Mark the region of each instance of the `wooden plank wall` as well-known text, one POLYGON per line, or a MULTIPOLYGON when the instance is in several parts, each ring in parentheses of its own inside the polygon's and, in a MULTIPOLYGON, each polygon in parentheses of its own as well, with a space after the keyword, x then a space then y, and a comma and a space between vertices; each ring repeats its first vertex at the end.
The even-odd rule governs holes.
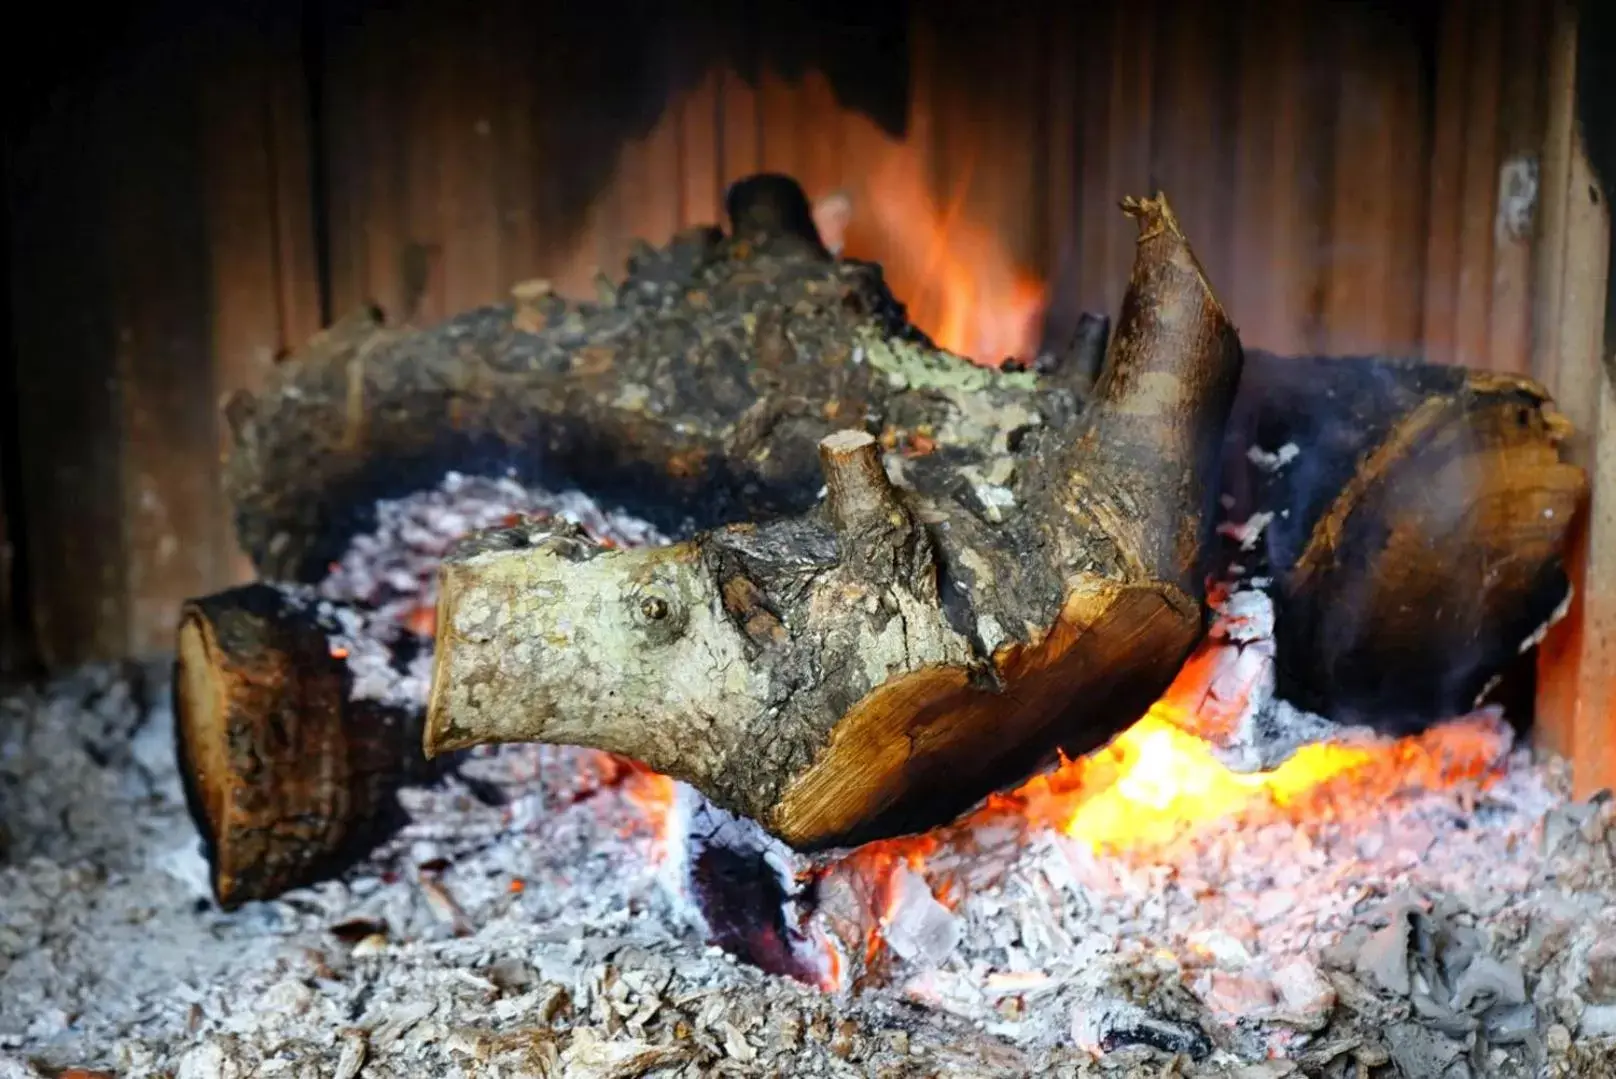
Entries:
POLYGON ((843 102, 857 96, 811 63, 770 63, 789 48, 741 6, 722 20, 607 26, 582 4, 362 5, 349 0, 300 25, 284 13, 214 16, 198 48, 153 54, 60 107, 32 133, 12 177, 18 382, 23 420, 17 445, 32 569, 33 620, 45 657, 57 662, 166 648, 176 602, 243 576, 217 487, 215 403, 225 391, 254 385, 280 354, 329 318, 373 300, 395 321, 431 322, 539 276, 576 295, 591 292, 596 273, 618 274, 633 241, 716 219, 725 184, 759 167, 795 172, 815 196, 844 189, 855 203, 848 253, 880 259, 924 326, 963 302, 1000 310, 1031 283, 1046 286, 1053 333, 1086 309, 1115 311, 1126 281, 1133 235, 1115 206, 1121 195, 1165 188, 1250 345, 1285 352, 1422 352, 1441 360, 1524 372, 1530 357, 1534 156, 1543 137, 1545 28, 1532 0, 1386 5, 1307 4, 1295 0, 1019 5, 1008 15, 916 4, 904 64, 890 66, 908 87, 903 139, 843 102))
POLYGON ((118 49, 103 65, 62 80, 9 135, 6 176, 16 412, 17 531, 25 530, 32 648, 47 665, 170 650, 178 602, 244 576, 219 488, 219 395, 259 379, 278 353, 319 327, 308 186, 297 157, 308 126, 295 97, 305 82, 295 22, 256 15, 245 6, 195 21, 186 35, 140 26, 122 28, 141 47, 118 49))
MULTIPOLYGON (((1591 160, 1592 135, 1576 122, 1579 67, 1603 57, 1616 41, 1616 23, 1606 22, 1597 47, 1579 49, 1577 20, 1565 0, 1551 4, 1547 129, 1542 171, 1544 236, 1537 271, 1533 372, 1546 385, 1577 430, 1569 445, 1569 457, 1588 471, 1592 490, 1578 541, 1567 562, 1574 591, 1567 616, 1548 633, 1539 652, 1535 741, 1572 761, 1575 794, 1580 797, 1616 788, 1616 613, 1616 328, 1606 324, 1607 303, 1612 294, 1610 186, 1603 186, 1591 160)), ((1616 94, 1599 101, 1597 114, 1611 120, 1616 94)))

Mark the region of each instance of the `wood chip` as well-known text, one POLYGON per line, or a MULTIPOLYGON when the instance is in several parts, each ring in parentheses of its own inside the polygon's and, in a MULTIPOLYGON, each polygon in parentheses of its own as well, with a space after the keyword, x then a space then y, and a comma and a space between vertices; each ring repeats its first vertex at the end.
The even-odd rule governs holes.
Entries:
POLYGON ((350 1032, 342 1036, 342 1046, 337 1064, 332 1079, 353 1079, 358 1074, 366 1059, 368 1048, 367 1040, 363 1032, 350 1032))

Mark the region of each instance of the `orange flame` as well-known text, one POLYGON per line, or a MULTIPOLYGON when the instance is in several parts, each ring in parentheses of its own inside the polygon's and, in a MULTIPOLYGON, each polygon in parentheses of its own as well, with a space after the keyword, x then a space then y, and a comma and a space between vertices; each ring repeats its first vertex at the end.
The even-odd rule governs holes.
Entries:
POLYGON ((1203 823, 1239 816, 1332 816, 1345 799, 1366 807, 1397 791, 1420 786, 1443 786, 1482 775, 1497 758, 1497 740, 1459 725, 1420 737, 1370 744, 1321 743, 1305 746, 1272 771, 1246 774, 1229 771, 1218 759, 1209 744, 1186 730, 1193 718, 1172 714, 1172 706, 1162 703, 1096 754, 1066 763, 1028 803, 1029 809, 1048 820, 1053 816, 1062 832, 1096 850, 1117 852, 1163 847, 1203 823))
POLYGON ((1031 780, 1012 793, 994 797, 959 822, 928 834, 868 844, 823 871, 867 898, 865 919, 845 945, 869 968, 883 952, 884 931, 896 915, 894 880, 901 865, 921 872, 939 902, 958 892, 955 873, 976 874, 982 845, 1024 842, 1040 829, 1060 832, 1104 860, 1173 864, 1176 844, 1221 824, 1345 820, 1368 813, 1397 795, 1422 790, 1480 791, 1493 781, 1512 740, 1505 726, 1484 713, 1455 720, 1408 738, 1306 745, 1272 772, 1236 773, 1221 764, 1210 743, 1192 733, 1198 717, 1165 700, 1103 748, 1031 780))
MULTIPOLYGON (((1019 267, 1001 237, 967 213, 970 169, 953 185, 946 201, 936 198, 917 147, 882 137, 872 152, 868 174, 833 228, 845 229, 845 255, 880 262, 894 294, 907 305, 910 319, 942 348, 993 367, 1010 357, 1030 363, 1038 348, 1046 293, 1040 280, 1019 267)), ((843 236, 827 237, 832 247, 842 247, 843 236)))

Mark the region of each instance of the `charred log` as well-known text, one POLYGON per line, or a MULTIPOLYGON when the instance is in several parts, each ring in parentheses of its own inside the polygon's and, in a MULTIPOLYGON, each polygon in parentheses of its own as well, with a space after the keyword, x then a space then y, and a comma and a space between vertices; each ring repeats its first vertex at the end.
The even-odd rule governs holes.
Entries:
POLYGON ((1585 491, 1586 475, 1560 456, 1570 425, 1553 408, 1542 388, 1528 380, 1453 367, 1369 358, 1283 358, 1252 354, 1229 430, 1225 484, 1236 516, 1267 514, 1260 552, 1240 560, 1274 578, 1277 696, 1336 721, 1402 733, 1469 710, 1496 677, 1562 608, 1570 593, 1563 561, 1573 519, 1585 491))
MULTIPOLYGON (((566 301, 540 280, 516 287, 511 303, 469 311, 429 330, 388 329, 369 310, 354 314, 279 365, 261 392, 238 394, 227 407, 233 438, 224 473, 241 544, 263 578, 314 582, 350 535, 367 528, 366 507, 435 483, 445 470, 514 469, 523 480, 556 489, 579 487, 674 534, 764 514, 799 513, 813 505, 819 485, 817 442, 839 428, 868 421, 905 428, 944 422, 950 407, 927 396, 938 385, 972 389, 981 399, 976 415, 1013 401, 1035 412, 1051 395, 1034 395, 1031 375, 996 376, 935 350, 909 325, 874 265, 827 257, 800 189, 781 176, 742 181, 731 190, 734 232, 693 228, 657 251, 645 246, 630 260, 628 277, 593 302, 566 301)), ((1075 411, 1070 393, 1052 423, 1075 411)))
POLYGON ((429 767, 420 750, 421 712, 350 698, 350 678, 342 657, 333 654, 315 606, 269 585, 255 584, 187 602, 182 611, 175 668, 176 746, 189 807, 203 839, 216 898, 227 910, 249 900, 267 898, 338 871, 379 841, 400 820, 394 795, 402 783, 427 776, 429 767))
MULTIPOLYGON (((531 740, 580 744, 627 755, 692 784, 725 809, 753 818, 799 849, 823 848, 921 829, 945 821, 996 788, 1019 779, 1056 746, 1090 747, 1135 720, 1163 690, 1203 629, 1200 553, 1209 526, 1219 449, 1240 369, 1241 348, 1164 199, 1127 202, 1140 227, 1139 250, 1115 345, 1094 399, 1075 429, 1011 432, 939 438, 976 453, 880 458, 874 437, 854 426, 819 441, 827 501, 798 517, 720 528, 661 550, 605 551, 571 534, 513 530, 474 542, 447 560, 442 574, 436 665, 426 736, 429 754, 485 742, 531 740)), ((972 403, 956 391, 952 406, 967 415, 972 403)))
POLYGON ((1085 312, 1080 317, 1077 325, 1065 347, 1041 356, 1035 367, 1038 372, 1069 383, 1087 395, 1100 376, 1105 358, 1110 330, 1110 319, 1101 313, 1085 312))

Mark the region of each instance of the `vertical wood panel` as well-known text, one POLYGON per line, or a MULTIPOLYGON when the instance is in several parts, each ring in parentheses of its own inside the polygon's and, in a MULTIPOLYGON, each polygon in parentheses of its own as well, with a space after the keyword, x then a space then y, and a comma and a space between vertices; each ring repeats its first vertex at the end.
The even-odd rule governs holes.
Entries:
POLYGON ((498 221, 498 286, 502 289, 541 274, 538 191, 539 177, 545 165, 536 143, 544 104, 537 90, 533 57, 539 34, 530 8, 516 0, 501 0, 489 65, 493 80, 492 133, 494 148, 494 195, 498 221))
POLYGON ((104 182, 114 161, 105 141, 115 115, 98 87, 66 87, 7 160, 12 304, 19 424, 19 476, 30 560, 31 621, 42 661, 53 665, 124 654, 127 642, 127 596, 120 446, 122 422, 115 368, 111 273, 105 249, 108 220, 104 182))
POLYGON ((1113 39, 1111 27, 1117 16, 1114 12, 1098 11, 1087 14, 1082 23, 1084 46, 1077 91, 1081 95, 1075 109, 1080 118, 1076 130, 1067 136, 1074 153, 1075 217, 1071 257, 1076 264, 1078 310, 1061 313, 1073 326, 1078 313, 1084 310, 1115 314, 1110 302, 1112 283, 1105 237, 1118 226, 1118 202, 1127 192, 1113 188, 1109 165, 1110 127, 1112 120, 1111 98, 1114 71, 1120 59, 1108 45, 1113 39))
MULTIPOLYGON (((266 24, 222 19, 214 34, 199 97, 203 189, 208 263, 212 390, 217 399, 259 385, 280 355, 320 329, 320 305, 312 220, 312 201, 303 65, 295 25, 280 19, 266 24)), ((221 493, 215 495, 214 585, 249 580, 251 566, 236 544, 230 510, 221 493)), ((227 446, 225 426, 215 423, 220 452, 227 446)), ((203 537, 184 537, 187 546, 201 545, 203 537)))
POLYGON ((443 280, 430 290, 441 305, 422 320, 433 321, 498 298, 512 282, 502 279, 500 249, 502 228, 498 199, 498 164, 502 145, 494 130, 502 97, 512 90, 496 81, 497 59, 504 45, 495 4, 484 3, 445 21, 431 20, 427 41, 443 41, 452 34, 464 42, 443 56, 442 79, 425 104, 437 128, 436 155, 419 184, 435 207, 417 239, 442 252, 437 261, 443 280))
POLYGON ((1340 89, 1336 120, 1335 169, 1324 309, 1324 350, 1345 353, 1380 351, 1406 355, 1419 352, 1422 317, 1420 298, 1424 275, 1424 212, 1428 188, 1423 111, 1409 107, 1424 97, 1420 83, 1421 57, 1398 22, 1374 13, 1351 17, 1345 8, 1331 13, 1330 26, 1340 48, 1340 89))
POLYGON ((1078 238, 1079 142, 1088 135, 1080 109, 1082 68, 1080 61, 1079 12, 1071 5, 1057 5, 1048 25, 1045 126, 1046 150, 1044 215, 1046 242, 1044 273, 1054 291, 1072 295, 1081 306, 1082 283, 1076 256, 1078 238))
POLYGON ((1464 148, 1455 307, 1454 362, 1483 367, 1487 365, 1491 324, 1492 272, 1498 169, 1498 120, 1500 69, 1503 47, 1501 5, 1484 3, 1473 6, 1468 19, 1469 55, 1463 117, 1445 116, 1444 122, 1463 124, 1464 148))
POLYGON ((325 146, 331 199, 329 250, 333 315, 337 317, 365 303, 376 302, 393 321, 408 317, 402 268, 405 234, 404 157, 410 129, 407 97, 397 92, 390 73, 401 66, 398 56, 406 38, 401 12, 369 11, 362 26, 327 25, 325 85, 326 125, 320 134, 325 146))
POLYGON ((666 243, 680 227, 684 202, 679 137, 680 110, 675 107, 665 110, 645 140, 646 198, 644 216, 638 236, 654 244, 666 243))
MULTIPOLYGON (((916 316, 937 317, 941 255, 976 269, 978 291, 1018 268, 1039 270, 1060 313, 1118 308, 1134 249, 1134 227, 1116 210, 1119 197, 1166 188, 1249 344, 1279 351, 1424 351, 1433 358, 1519 371, 1535 332, 1531 287, 1544 281, 1528 231, 1503 227, 1499 169, 1532 153, 1543 135, 1544 15, 1527 0, 1500 5, 1448 0, 1428 42, 1418 4, 1396 18, 1369 6, 1254 0, 1226 10, 1179 0, 1018 8, 1005 15, 920 13, 912 32, 907 136, 896 139, 838 100, 826 75, 810 66, 775 68, 755 26, 719 50, 700 43, 715 28, 667 26, 669 64, 634 70, 663 112, 626 117, 610 54, 578 15, 539 12, 514 0, 485 0, 461 11, 416 0, 322 23, 321 131, 311 132, 303 59, 289 18, 270 18, 257 38, 213 40, 205 92, 181 89, 191 57, 174 57, 167 118, 135 118, 114 89, 31 152, 56 186, 26 181, 12 192, 74 239, 66 252, 28 215, 13 251, 33 272, 15 282, 20 342, 35 355, 77 356, 73 386, 33 368, 22 372, 26 528, 66 554, 70 572, 34 559, 47 635, 59 656, 153 641, 165 596, 239 574, 212 473, 213 394, 256 383, 275 354, 312 332, 321 310, 314 265, 326 263, 335 314, 375 299, 395 321, 427 322, 500 297, 516 279, 543 274, 569 292, 589 294, 597 268, 618 276, 633 237, 661 241, 682 225, 719 220, 723 187, 759 167, 795 172, 813 194, 850 189, 861 256, 879 258, 916 316), (869 184, 896 170, 920 226, 871 223, 869 184), (163 176, 137 161, 121 186, 89 177, 119 177, 143 124, 171 157, 163 176), (315 251, 309 142, 323 149, 328 247, 315 251), (172 281, 150 275, 151 249, 175 253, 172 281), (41 416, 99 433, 76 443, 41 416), (76 301, 75 318, 44 322, 29 305, 62 312, 76 301), (755 86, 737 72, 762 61, 755 86)), ((1538 230, 1554 228, 1547 203, 1538 230)))
POLYGON ((217 439, 211 366, 210 277, 195 96, 196 66, 190 52, 179 47, 142 54, 115 89, 114 122, 107 135, 113 165, 109 174, 107 249, 115 336, 113 354, 119 389, 123 523, 126 565, 125 653, 156 656, 171 648, 178 605, 184 597, 206 592, 221 578, 216 548, 218 521, 217 439))
POLYGON ((757 93, 757 105, 759 120, 759 152, 762 170, 797 175, 801 168, 800 126, 798 122, 799 89, 778 72, 766 68, 760 77, 757 93))
POLYGON ((1232 280, 1225 286, 1230 310, 1244 340, 1253 347, 1293 354, 1310 350, 1313 311, 1321 286, 1322 255, 1315 230, 1324 191, 1319 133, 1324 129, 1319 85, 1301 0, 1278 4, 1249 0, 1241 10, 1239 81, 1235 128, 1236 157, 1230 245, 1233 255, 1232 280))
POLYGON ((840 120, 841 108, 826 77, 818 70, 811 70, 803 77, 799 98, 800 151, 801 155, 800 179, 811 198, 819 198, 842 186, 844 164, 847 160, 843 125, 840 120))
POLYGON ((1166 192, 1187 235, 1194 238, 1197 254, 1215 290, 1228 289, 1232 276, 1232 237, 1230 201, 1234 170, 1233 108, 1235 71, 1227 59, 1236 53, 1231 31, 1237 23, 1216 5, 1188 3, 1177 6, 1171 17, 1157 20, 1150 138, 1152 183, 1166 192))
POLYGON ((692 91, 683 99, 680 115, 679 149, 683 176, 681 218, 684 225, 721 223, 722 167, 719 127, 721 119, 720 88, 723 73, 714 66, 703 74, 692 91))
POLYGON ((1433 130, 1422 331, 1427 355, 1443 362, 1453 362, 1457 352, 1457 334, 1460 233, 1464 217, 1465 125, 1457 120, 1465 115, 1469 72, 1472 8, 1472 0, 1449 0, 1442 13, 1436 55, 1435 113, 1437 118, 1433 130))
MULTIPOLYGON (((1111 79, 1108 89, 1103 181, 1114 202, 1127 195, 1150 194, 1155 186, 1151 166, 1154 67, 1156 62, 1153 39, 1158 11, 1156 0, 1143 0, 1125 10, 1118 4, 1111 13, 1108 41, 1111 79)), ((1093 275, 1103 283, 1101 310, 1114 313, 1119 310, 1133 254, 1136 227, 1114 210, 1096 225, 1093 249, 1099 261, 1093 275)))
POLYGON ((422 326, 438 322, 453 310, 448 296, 447 247, 460 239, 452 235, 450 185, 464 174, 455 158, 458 129, 471 119, 457 115, 453 99, 453 69, 471 43, 466 30, 445 28, 442 15, 430 5, 405 5, 400 12, 402 39, 397 54, 387 57, 387 84, 402 107, 401 226, 396 250, 382 253, 396 261, 400 289, 396 320, 422 326))
POLYGON ((1494 243, 1492 274, 1488 366, 1495 370, 1524 373, 1530 369, 1533 216, 1528 208, 1518 215, 1506 214, 1501 204, 1507 197, 1529 202, 1519 185, 1528 185, 1529 169, 1537 163, 1544 132, 1544 11, 1540 4, 1513 4, 1506 10, 1503 29, 1504 41, 1498 120, 1497 164, 1495 168, 1494 243), (1507 178, 1500 170, 1511 169, 1507 178))
POLYGON ((721 86, 722 136, 722 182, 725 187, 742 177, 761 168, 759 138, 760 124, 756 90, 736 71, 727 68, 723 73, 721 86))
POLYGON ((1590 166, 1575 119, 1577 49, 1576 20, 1569 3, 1555 3, 1546 58, 1548 105, 1542 163, 1542 191, 1532 372, 1545 383, 1577 430, 1570 444, 1571 458, 1588 469, 1592 490, 1578 542, 1568 566, 1574 591, 1568 615, 1548 632, 1539 652, 1535 742, 1572 762, 1574 791, 1580 798, 1616 784, 1616 681, 1610 673, 1616 668, 1616 386, 1602 357, 1606 346, 1605 311, 1612 223, 1607 201, 1590 166))

